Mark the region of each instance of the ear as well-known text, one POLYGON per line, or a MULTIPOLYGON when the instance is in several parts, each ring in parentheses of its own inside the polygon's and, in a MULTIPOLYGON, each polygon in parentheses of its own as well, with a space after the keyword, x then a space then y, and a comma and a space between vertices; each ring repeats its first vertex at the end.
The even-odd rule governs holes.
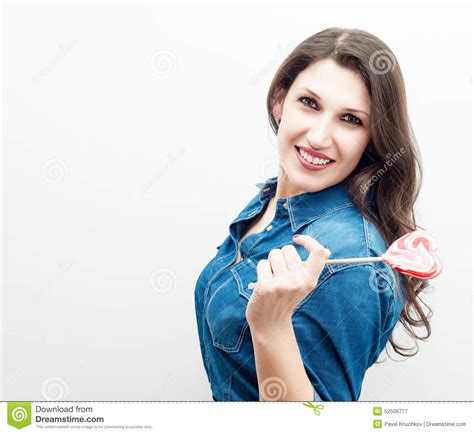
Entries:
POLYGON ((285 90, 280 88, 276 92, 273 99, 274 103, 272 109, 272 113, 274 117, 277 122, 281 119, 282 115, 284 98, 286 93, 285 90))

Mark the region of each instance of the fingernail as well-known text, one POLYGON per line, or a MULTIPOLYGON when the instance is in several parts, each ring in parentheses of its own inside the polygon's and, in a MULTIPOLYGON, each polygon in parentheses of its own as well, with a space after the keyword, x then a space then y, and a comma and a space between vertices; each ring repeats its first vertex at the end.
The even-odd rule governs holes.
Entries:
POLYGON ((300 234, 296 234, 298 235, 293 235, 292 238, 296 238, 300 236, 300 234))

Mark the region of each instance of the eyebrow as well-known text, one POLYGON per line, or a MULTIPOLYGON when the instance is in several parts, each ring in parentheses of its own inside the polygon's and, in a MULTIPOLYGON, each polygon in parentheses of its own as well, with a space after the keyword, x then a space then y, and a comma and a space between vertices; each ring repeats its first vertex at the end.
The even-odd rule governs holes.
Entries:
MULTIPOLYGON (((304 90, 312 94, 316 99, 321 100, 323 99, 313 91, 311 89, 304 87, 300 87, 296 89, 299 89, 304 90)), ((362 110, 355 109, 351 108, 345 108, 341 109, 344 110, 362 113, 366 115, 368 117, 370 117, 368 113, 362 110)))

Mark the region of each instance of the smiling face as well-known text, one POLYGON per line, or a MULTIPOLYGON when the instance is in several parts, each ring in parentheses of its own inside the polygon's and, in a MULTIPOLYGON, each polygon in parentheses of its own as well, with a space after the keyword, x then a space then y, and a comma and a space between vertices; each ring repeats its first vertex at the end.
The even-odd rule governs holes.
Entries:
POLYGON ((280 161, 280 169, 277 195, 280 197, 289 197, 305 192, 319 191, 343 181, 356 167, 370 139, 370 97, 362 79, 355 71, 342 67, 330 59, 323 59, 311 65, 301 72, 291 86, 284 99, 272 108, 275 119, 281 119, 279 126, 277 138, 280 161), (313 161, 316 165, 308 161, 308 157, 300 157, 300 148, 306 149, 309 154, 322 154, 332 160, 327 166, 320 160, 313 161))

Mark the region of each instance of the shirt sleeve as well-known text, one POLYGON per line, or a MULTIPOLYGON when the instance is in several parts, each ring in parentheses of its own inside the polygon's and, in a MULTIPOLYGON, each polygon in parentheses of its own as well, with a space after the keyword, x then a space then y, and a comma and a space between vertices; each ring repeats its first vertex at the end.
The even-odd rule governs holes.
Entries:
POLYGON ((292 318, 295 334, 306 371, 314 390, 315 400, 332 401, 356 401, 360 395, 363 378, 367 369, 375 362, 383 349, 397 320, 401 305, 394 310, 396 294, 392 282, 393 273, 384 263, 380 271, 372 265, 356 264, 327 275, 294 311, 292 318))

